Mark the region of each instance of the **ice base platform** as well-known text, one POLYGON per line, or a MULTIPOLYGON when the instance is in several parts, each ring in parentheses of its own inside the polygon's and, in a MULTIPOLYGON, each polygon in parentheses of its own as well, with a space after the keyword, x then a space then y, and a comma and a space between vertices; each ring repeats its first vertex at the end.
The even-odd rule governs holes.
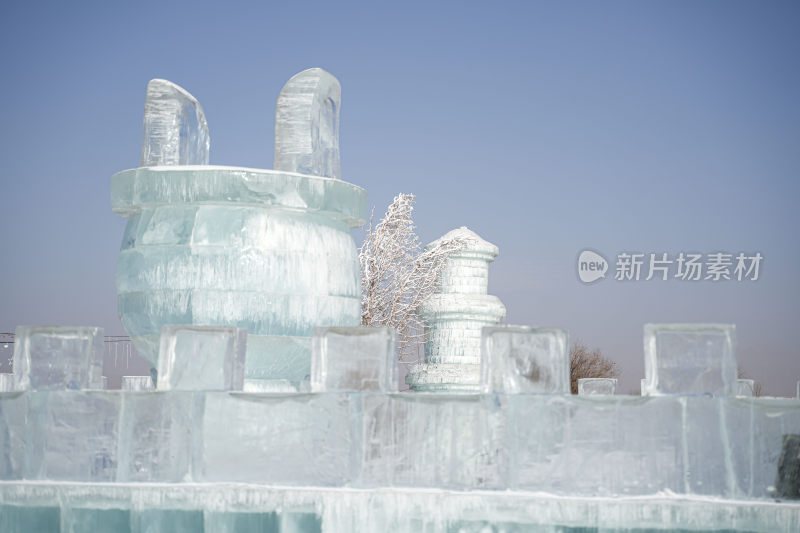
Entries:
POLYGON ((550 531, 800 531, 800 501, 779 493, 787 439, 800 433, 799 400, 698 396, 580 396, 545 394, 453 394, 358 392, 271 393, 191 391, 86 391, 67 390, 0 393, 0 531, 103 531, 91 524, 117 524, 106 531, 454 531, 550 531))

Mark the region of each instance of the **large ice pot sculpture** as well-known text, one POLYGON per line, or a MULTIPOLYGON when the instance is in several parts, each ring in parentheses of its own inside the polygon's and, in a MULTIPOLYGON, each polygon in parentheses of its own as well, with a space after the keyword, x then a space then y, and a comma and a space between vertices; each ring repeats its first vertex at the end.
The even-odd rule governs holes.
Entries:
POLYGON ((209 134, 202 108, 188 92, 166 80, 153 80, 148 86, 141 166, 112 176, 112 211, 128 219, 117 266, 118 311, 123 324, 141 354, 156 366, 160 330, 166 324, 235 326, 248 329, 246 369, 247 378, 302 380, 309 374, 311 333, 314 326, 351 326, 360 323, 360 296, 357 251, 349 230, 363 224, 366 208, 366 191, 339 178, 338 128, 340 88, 337 79, 321 69, 309 69, 294 76, 281 91, 276 112, 276 167, 279 171, 208 165, 209 134))

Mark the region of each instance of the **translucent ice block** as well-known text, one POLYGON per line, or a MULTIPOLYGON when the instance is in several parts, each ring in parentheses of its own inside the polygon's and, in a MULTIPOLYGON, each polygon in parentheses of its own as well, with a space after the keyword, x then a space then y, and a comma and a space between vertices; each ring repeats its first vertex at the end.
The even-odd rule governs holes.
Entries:
POLYGON ((737 366, 735 352, 735 326, 723 324, 645 324, 644 331, 645 371, 648 394, 670 394, 693 395, 702 394, 725 395, 735 395, 737 366))
POLYGON ((183 165, 207 165, 209 161, 209 152, 210 140, 208 127, 203 110, 198 101, 184 89, 168 80, 154 79, 148 83, 144 114, 144 131, 140 166, 183 165))
POLYGON ((65 391, 29 393, 27 456, 24 477, 28 479, 41 480, 85 481, 102 482, 115 480, 117 463, 117 450, 119 427, 120 394, 116 392, 93 391, 87 392, 65 391))
POLYGON ((7 532, 59 532, 61 520, 60 517, 60 508, 56 505, 47 506, 29 505, 0 505, 0 531, 7 532))
POLYGON ((754 394, 755 381, 751 379, 737 379, 737 387, 736 396, 743 397, 752 397, 754 394))
POLYGON ((617 379, 613 378, 582 378, 578 380, 578 394, 583 396, 590 395, 613 395, 616 393, 617 379))
POLYGON ((10 392, 14 390, 14 377, 13 373, 0 373, 0 392, 10 392))
POLYGON ((202 510, 160 509, 144 509, 131 511, 131 531, 147 533, 196 533, 205 531, 204 526, 204 514, 202 510))
POLYGON ((252 512, 206 512, 204 519, 205 531, 219 533, 260 532, 284 532, 281 528, 281 522, 279 514, 275 512, 256 513, 252 512))
POLYGON ((502 327, 483 327, 481 374, 481 390, 485 393, 569 393, 570 387, 569 375, 568 336, 566 330, 555 328, 537 328, 510 326, 502 327))
POLYGON ((275 120, 275 152, 274 168, 278 170, 336 178, 341 178, 339 147, 339 121, 341 89, 338 79, 320 68, 311 68, 295 75, 283 87, 277 101, 275 120))
MULTIPOLYGON (((735 463, 739 489, 749 498, 761 498, 776 497, 776 485, 778 481, 782 455, 785 449, 785 435, 800 435, 800 409, 796 400, 786 399, 774 399, 748 398, 733 401, 742 411, 738 417, 733 416, 732 409, 727 409, 725 415, 728 422, 731 450, 735 463)), ((796 475, 800 470, 795 470, 796 475)))
POLYGON ((396 392, 398 388, 398 375, 397 358, 395 352, 395 330, 387 327, 319 327, 314 329, 312 340, 311 379, 311 392, 358 391, 371 391, 396 392))
POLYGON ((640 381, 640 396, 644 396, 648 395, 647 386, 647 379, 643 377, 640 381))
POLYGON ((207 326, 167 325, 162 328, 158 361, 158 375, 157 386, 158 390, 242 390, 243 384, 247 333, 247 329, 224 326, 207 326))
POLYGON ((103 390, 108 389, 108 378, 105 376, 103 376, 102 379, 102 388, 103 390))
POLYGON ((506 426, 504 408, 495 397, 473 394, 444 394, 439 392, 389 395, 368 394, 362 395, 360 405, 363 411, 361 431, 354 436, 357 440, 352 449, 360 454, 357 463, 361 466, 356 483, 362 487, 385 487, 389 486, 453 488, 457 489, 494 488, 505 488, 508 473, 509 451, 504 441, 506 426))
POLYGON ((261 394, 216 392, 206 394, 201 433, 202 441, 194 468, 194 480, 205 482, 240 482, 266 484, 323 486, 342 485, 349 479, 351 450, 349 432, 350 422, 350 395, 329 393, 315 394, 261 394))
POLYGON ((62 515, 61 519, 62 527, 60 531, 64 533, 131 533, 130 511, 126 509, 80 508, 62 508, 62 515))
POLYGON ((197 399, 193 392, 155 392, 146 394, 122 393, 122 404, 120 428, 118 472, 117 480, 121 482, 166 482, 171 483, 189 480, 192 451, 192 440, 193 432, 202 418, 202 401, 197 399))
POLYGON ((103 349, 103 329, 95 327, 34 326, 17 326, 16 333, 13 368, 15 377, 15 386, 17 390, 102 389, 103 349))
POLYGON ((609 396, 587 399, 570 395, 559 396, 509 395, 510 410, 509 431, 512 463, 509 469, 511 488, 575 496, 626 495, 652 494, 664 491, 681 492, 683 488, 683 454, 680 398, 643 398, 628 396, 609 396))
POLYGON ((148 391, 154 389, 152 378, 149 376, 122 376, 121 389, 125 391, 148 391))

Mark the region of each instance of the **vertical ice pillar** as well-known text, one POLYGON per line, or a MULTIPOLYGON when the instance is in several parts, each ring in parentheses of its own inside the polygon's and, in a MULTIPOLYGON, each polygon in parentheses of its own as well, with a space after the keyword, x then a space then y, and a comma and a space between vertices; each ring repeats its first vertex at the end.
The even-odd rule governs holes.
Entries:
POLYGON ((643 377, 640 381, 640 395, 642 396, 646 396, 648 395, 647 384, 647 379, 643 377))
POLYGON ((312 340, 311 379, 311 392, 338 391, 370 391, 390 393, 398 390, 398 377, 397 358, 395 352, 395 330, 387 327, 319 327, 314 329, 312 340))
POLYGON ((16 390, 25 390, 102 389, 103 347, 103 329, 95 327, 29 326, 18 326, 16 329, 13 368, 16 390))
POLYGON ((450 254, 449 259, 437 282, 437 292, 421 306, 420 312, 426 324, 425 363, 413 366, 405 381, 416 391, 475 392, 479 390, 481 362, 481 336, 483 327, 497 324, 506 314, 506 308, 496 296, 488 295, 488 266, 498 253, 498 248, 464 226, 450 232, 428 245, 426 249, 436 247, 443 241, 459 240, 465 243, 464 247, 450 254))
POLYGON ((536 393, 569 394, 570 390, 568 343, 567 330, 555 328, 536 328, 517 326, 483 327, 482 334, 481 379, 481 392, 506 394, 523 393, 536 393))
POLYGON ((754 392, 755 384, 754 380, 750 379, 737 379, 737 389, 736 396, 741 397, 750 397, 754 396, 754 392))
POLYGON ((735 353, 735 326, 724 324, 645 324, 644 331, 645 371, 647 382, 647 390, 650 395, 659 394, 700 395, 706 394, 732 396, 736 394, 737 367, 735 353))
POLYGON ((169 81, 161 79, 154 79, 148 82, 144 114, 144 130, 140 166, 208 165, 209 159, 210 136, 204 112, 198 101, 189 93, 181 87, 169 81))
POLYGON ((582 378, 578 380, 578 394, 582 396, 605 395, 612 395, 616 394, 617 379, 613 378, 582 378))
POLYGON ((311 68, 295 75, 287 82, 281 91, 277 101, 275 121, 275 150, 274 169, 278 170, 334 178, 340 178, 341 171, 339 149, 339 123, 341 88, 337 79, 329 73, 319 68, 311 68))
POLYGON ((12 392, 14 389, 14 375, 11 373, 0 373, 0 393, 5 392, 12 392))
POLYGON ((162 329, 158 359, 158 373, 157 386, 158 390, 242 390, 243 386, 247 333, 246 329, 227 326, 164 325, 162 329))

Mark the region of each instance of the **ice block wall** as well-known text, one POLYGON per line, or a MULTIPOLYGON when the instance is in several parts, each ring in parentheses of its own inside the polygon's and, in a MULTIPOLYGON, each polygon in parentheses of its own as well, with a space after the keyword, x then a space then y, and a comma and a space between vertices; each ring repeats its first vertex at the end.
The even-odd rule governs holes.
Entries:
MULTIPOLYGON (((795 399, 763 399, 721 395, 674 394, 643 397, 618 395, 575 396, 565 393, 522 392, 525 386, 509 384, 530 379, 527 365, 495 365, 492 373, 483 373, 482 394, 392 393, 396 370, 391 333, 384 328, 331 328, 317 330, 312 393, 260 393, 223 391, 225 374, 184 375, 184 390, 105 391, 44 389, 0 393, 0 480, 54 480, 74 482, 236 482, 275 485, 376 488, 387 487, 538 491, 569 496, 638 496, 670 493, 738 499, 764 499, 786 495, 776 494, 781 455, 786 455, 787 435, 800 434, 800 402, 795 399)), ((537 336, 559 340, 564 330, 487 328, 486 336, 523 335, 514 351, 496 348, 491 358, 507 357, 543 363, 551 360, 566 363, 558 340, 551 351, 543 351, 537 336)), ((182 344, 236 345, 234 328, 176 329, 199 340, 182 339, 182 344)), ((39 371, 34 364, 15 369, 20 380, 39 371)), ((171 364, 184 356, 164 349, 161 357, 171 364)), ((226 360, 237 361, 236 347, 227 347, 226 360)), ((82 359, 79 368, 88 368, 91 362, 82 359)), ((164 388, 181 388, 170 381, 164 388)))
MULTIPOLYGON (((324 328, 315 332, 313 393, 216 391, 218 370, 189 378, 184 390, 106 390, 46 388, 0 392, 0 524, 10 531, 33 530, 51 520, 80 532, 119 521, 121 531, 172 531, 185 525, 192 531, 219 531, 212 528, 276 525, 314 531, 368 530, 377 518, 407 530, 438 517, 448 526, 431 526, 434 531, 476 527, 521 528, 553 524, 626 527, 708 530, 794 531, 800 523, 800 499, 795 473, 800 430, 800 400, 764 399, 727 395, 675 393, 643 397, 619 395, 574 396, 563 392, 568 382, 555 368, 566 364, 564 330, 492 327, 483 332, 492 371, 481 372, 480 394, 392 393, 396 370, 391 333, 384 328, 324 328), (370 509, 366 516, 352 514, 354 509, 370 509), (611 511, 620 522, 608 522, 611 511)), ((171 329, 189 335, 194 331, 208 346, 225 345, 225 360, 237 361, 235 328, 171 329)), ((166 339, 162 357, 171 364, 185 362, 185 354, 166 339)), ((14 368, 19 382, 40 369, 35 363, 14 368)), ((82 372, 92 360, 63 357, 64 364, 82 372)))

